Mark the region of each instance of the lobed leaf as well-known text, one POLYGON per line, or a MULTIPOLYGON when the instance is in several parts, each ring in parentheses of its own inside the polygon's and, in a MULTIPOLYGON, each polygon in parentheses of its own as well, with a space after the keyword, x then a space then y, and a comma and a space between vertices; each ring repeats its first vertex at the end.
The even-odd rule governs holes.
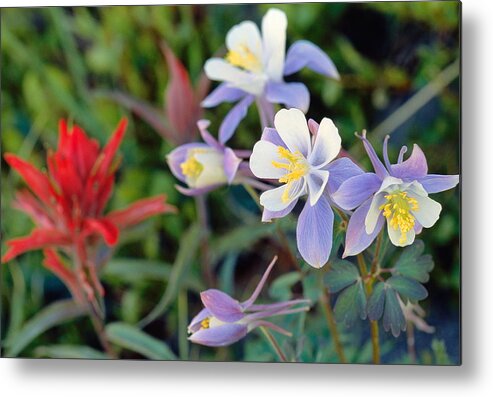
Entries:
POLYGON ((429 281, 429 272, 431 272, 434 266, 434 265, 431 255, 422 255, 425 247, 423 241, 417 239, 414 244, 404 249, 396 263, 395 268, 396 272, 400 275, 414 279, 422 283, 429 281))
POLYGON ((352 284, 357 281, 360 277, 359 272, 356 266, 348 261, 342 260, 338 260, 331 263, 331 267, 329 271, 325 276, 325 284, 331 293, 335 293, 340 291, 344 288, 352 284))
POLYGON ((358 318, 365 319, 367 315, 366 312, 366 295, 364 290, 362 281, 361 280, 342 291, 339 295, 335 305, 334 312, 337 321, 344 323, 346 327, 350 328, 355 324, 358 318))
POLYGON ((385 305, 383 317, 383 325, 385 330, 387 331, 391 330, 394 337, 398 337, 402 329, 403 332, 406 328, 406 321, 404 316, 395 290, 391 288, 385 288, 385 305))
POLYGON ((378 282, 374 287, 371 295, 368 301, 367 310, 369 320, 377 320, 381 318, 383 314, 385 299, 386 291, 385 293, 386 286, 384 282, 378 282))
POLYGON ((393 276, 387 280, 387 284, 397 291, 401 297, 404 301, 408 299, 413 301, 417 301, 425 299, 428 295, 427 290, 419 283, 413 279, 401 276, 393 276))

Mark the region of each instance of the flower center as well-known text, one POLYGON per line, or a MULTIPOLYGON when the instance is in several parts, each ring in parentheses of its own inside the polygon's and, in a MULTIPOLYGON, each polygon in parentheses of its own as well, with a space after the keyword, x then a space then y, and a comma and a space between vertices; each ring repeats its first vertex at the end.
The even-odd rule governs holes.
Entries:
POLYGON ((279 179, 279 182, 286 183, 286 188, 283 193, 281 200, 285 203, 290 200, 290 193, 293 183, 303 177, 308 173, 309 167, 303 155, 298 151, 293 153, 279 145, 278 150, 279 159, 283 160, 287 160, 287 162, 272 161, 272 165, 277 168, 285 169, 287 173, 279 179))
POLYGON ((203 166, 193 155, 189 157, 188 158, 188 159, 180 165, 182 172, 185 176, 187 176, 192 179, 195 179, 199 177, 203 170, 203 166))
POLYGON ((210 318, 205 318, 205 319, 201 321, 200 326, 201 324, 201 329, 208 329, 210 326, 210 318))
POLYGON ((406 241, 407 232, 414 228, 415 222, 415 218, 410 211, 418 211, 419 208, 417 200, 407 195, 407 192, 399 191, 385 195, 387 202, 378 208, 383 211, 383 216, 386 217, 391 226, 395 230, 400 229, 401 235, 399 242, 403 245, 406 241))
POLYGON ((261 62, 253 52, 245 45, 239 45, 237 50, 230 50, 224 59, 228 62, 234 66, 236 66, 248 71, 255 72, 260 72, 262 68, 261 62))

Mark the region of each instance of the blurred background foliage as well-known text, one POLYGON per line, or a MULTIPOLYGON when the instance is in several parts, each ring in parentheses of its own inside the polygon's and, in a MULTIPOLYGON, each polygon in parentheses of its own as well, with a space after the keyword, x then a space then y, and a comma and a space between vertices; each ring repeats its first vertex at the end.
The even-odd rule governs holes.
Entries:
MULTIPOLYGON (((102 275, 107 292, 108 320, 136 324, 163 299, 165 308, 159 318, 144 328, 145 332, 168 347, 162 357, 186 359, 271 361, 276 359, 269 345, 256 332, 229 348, 210 349, 187 344, 186 325, 200 307, 198 292, 207 286, 198 256, 179 254, 192 244, 184 233, 196 220, 195 200, 180 195, 173 187, 176 182, 165 163, 165 156, 172 148, 150 126, 101 92, 121 91, 162 108, 169 72, 159 46, 164 40, 185 65, 194 81, 199 80, 205 60, 223 48, 226 33, 233 25, 247 18, 259 23, 269 5, 156 6, 1 9, 1 84, 2 104, 1 131, 2 153, 13 152, 43 168, 47 148, 56 146, 58 120, 65 117, 79 124, 103 144, 123 114, 131 120, 122 148, 123 160, 110 208, 120 208, 137 199, 162 192, 180 209, 179 215, 158 217, 128 234, 102 275)), ((371 168, 353 131, 372 130, 420 91, 435 83, 440 73, 459 58, 460 11, 458 2, 371 3, 323 3, 276 5, 288 14, 288 45, 298 39, 309 39, 330 55, 342 76, 340 82, 329 80, 304 69, 295 79, 308 85, 312 97, 308 115, 317 120, 326 116, 335 119, 345 146, 367 170, 371 168)), ((281 256, 271 280, 271 289, 263 299, 287 299, 303 290, 306 297, 317 290, 318 273, 303 263, 304 280, 290 274, 289 262, 274 231, 278 227, 284 230, 294 247, 294 219, 262 226, 258 209, 241 186, 214 191, 207 199, 210 225, 210 257, 218 287, 240 299, 248 295, 274 253, 281 256)), ((459 290, 460 286, 460 194, 456 188, 437 197, 444 207, 439 223, 421 235, 436 264, 427 287, 431 295, 423 304, 429 314, 427 321, 436 327, 435 335, 416 334, 420 363, 457 363, 460 352, 459 290)), ((426 153, 431 173, 453 174, 459 172, 460 86, 458 77, 391 131, 390 152, 394 160, 402 144, 418 143, 426 153)), ((2 338, 7 340, 25 329, 29 320, 50 303, 69 296, 64 286, 41 266, 41 253, 35 251, 1 267, 2 338)), ((27 339, 17 354, 28 357, 97 357, 98 343, 86 318, 78 318, 27 339), (87 347, 73 352, 68 345, 87 347)), ((301 361, 334 362, 338 360, 321 311, 316 304, 309 314, 281 319, 280 324, 293 331, 293 338, 278 338, 282 346, 301 361)), ((9 171, 2 158, 1 225, 3 249, 4 240, 29 233, 31 222, 24 214, 10 209, 14 190, 22 185, 19 176, 9 171)), ((350 330, 341 329, 346 354, 352 362, 369 362, 371 355, 366 322, 350 330)), ((239 149, 250 149, 260 136, 259 120, 253 107, 229 146, 239 149)), ((403 335, 396 339, 386 334, 382 336, 384 363, 406 362, 406 343, 403 335)), ((222 105, 205 113, 215 132, 230 106, 222 105)), ((153 357, 127 344, 122 344, 122 358, 153 357)), ((373 142, 380 151, 380 139, 373 142)), ((126 330, 114 328, 115 335, 126 330)))

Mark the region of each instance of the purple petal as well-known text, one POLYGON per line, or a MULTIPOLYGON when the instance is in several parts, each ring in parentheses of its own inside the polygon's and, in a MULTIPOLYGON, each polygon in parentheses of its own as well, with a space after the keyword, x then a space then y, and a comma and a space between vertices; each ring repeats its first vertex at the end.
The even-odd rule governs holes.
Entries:
POLYGON ((315 137, 317 133, 320 125, 319 124, 319 123, 312 119, 310 119, 309 118, 308 123, 309 130, 315 137))
POLYGON ((418 181, 428 193, 436 193, 451 189, 455 187, 459 182, 459 175, 446 175, 430 174, 426 176, 418 179, 418 181))
POLYGON ((224 170, 228 180, 228 182, 230 185, 233 181, 236 175, 236 173, 240 164, 242 160, 236 156, 236 155, 232 149, 228 148, 227 147, 224 151, 224 170))
POLYGON ((364 171, 351 160, 347 157, 342 157, 336 160, 335 160, 325 167, 330 173, 328 184, 328 189, 330 194, 332 194, 339 189, 339 188, 344 181, 355 176, 364 174, 364 171))
POLYGON ((229 86, 228 83, 222 83, 215 89, 202 101, 201 106, 207 108, 214 107, 224 102, 229 102, 229 103, 238 101, 246 95, 246 93, 240 89, 229 86))
POLYGON ((310 102, 310 94, 305 84, 299 83, 269 82, 266 86, 265 91, 265 96, 268 101, 272 103, 277 103, 284 104, 286 108, 297 108, 306 113, 308 110, 310 102))
POLYGON ((385 220, 383 216, 379 217, 373 233, 367 235, 365 228, 365 220, 369 210, 373 198, 369 198, 366 202, 361 205, 352 215, 349 221, 346 235, 345 250, 342 257, 357 255, 368 247, 373 241, 381 230, 385 220))
POLYGON ((208 120, 199 120, 197 123, 197 127, 198 127, 201 134, 202 139, 210 146, 221 151, 222 151, 223 147, 209 132, 207 129, 210 125, 210 121, 208 120))
POLYGON ((201 327, 201 322, 205 319, 212 316, 208 309, 204 308, 193 318, 188 327, 188 332, 190 333, 198 331, 201 327))
POLYGON ((200 296, 204 305, 211 313, 216 318, 221 321, 231 323, 238 321, 244 317, 242 307, 238 301, 232 298, 227 294, 219 290, 214 289, 211 289, 201 292, 200 296))
POLYGON ((379 189, 381 185, 381 181, 375 173, 365 173, 364 174, 358 175, 348 179, 342 183, 338 190, 331 196, 335 203, 344 210, 351 210, 361 205, 365 200, 379 189))
POLYGON ((284 142, 281 138, 276 129, 275 128, 265 127, 260 140, 264 140, 272 143, 277 146, 281 146, 282 147, 287 148, 284 142))
POLYGON ((246 336, 248 330, 246 325, 240 324, 226 324, 218 326, 200 330, 196 332, 189 337, 189 340, 195 343, 212 347, 217 347, 226 346, 236 342, 246 336))
POLYGON ((219 141, 223 144, 231 138, 235 131, 238 125, 243 119, 247 114, 248 108, 254 100, 254 96, 250 95, 247 95, 231 109, 224 119, 220 127, 219 134, 219 141))
POLYGON ((321 268, 328 260, 332 246, 333 226, 334 215, 327 199, 323 195, 313 207, 307 201, 299 217, 296 231, 298 250, 307 263, 316 268, 321 268))
POLYGON ((298 201, 299 200, 294 200, 294 201, 290 203, 288 207, 283 210, 279 211, 270 211, 264 208, 262 216, 262 222, 271 222, 271 220, 277 218, 281 218, 289 214, 293 209, 298 201))
POLYGON ((190 149, 205 148, 210 147, 206 144, 202 143, 188 143, 180 146, 176 148, 171 152, 167 155, 166 159, 171 171, 176 178, 185 183, 186 179, 182 172, 181 168, 181 164, 186 161, 188 152, 190 149))
POLYGON ((378 157, 373 147, 366 137, 366 131, 363 131, 362 136, 357 135, 363 142, 366 151, 374 168, 376 174, 382 179, 389 175, 388 171, 378 157))
POLYGON ((414 230, 416 235, 420 234, 422 231, 423 227, 417 220, 415 221, 414 230))
POLYGON ((292 44, 287 53, 284 68, 284 75, 289 75, 294 73, 305 67, 307 67, 316 72, 335 79, 339 79, 339 74, 333 62, 319 47, 308 41, 301 40, 292 44))
POLYGON ((248 309, 255 301, 258 297, 270 273, 278 258, 275 256, 268 266, 261 279, 251 296, 245 301, 241 304, 244 310, 248 309))
POLYGON ((428 169, 426 158, 423 152, 420 147, 416 144, 414 144, 412 153, 408 159, 399 164, 392 165, 391 171, 393 176, 403 179, 416 179, 421 178, 427 175, 428 169))
POLYGON ((187 196, 196 196, 204 194, 216 189, 217 188, 223 185, 219 184, 214 184, 212 185, 206 186, 199 188, 187 188, 179 185, 175 185, 175 188, 181 193, 187 196))

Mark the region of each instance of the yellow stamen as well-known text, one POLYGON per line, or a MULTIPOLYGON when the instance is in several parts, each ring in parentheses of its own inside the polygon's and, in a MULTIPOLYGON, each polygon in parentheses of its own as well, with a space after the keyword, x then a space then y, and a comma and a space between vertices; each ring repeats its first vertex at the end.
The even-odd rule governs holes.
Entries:
POLYGON ((205 319, 201 321, 200 326, 201 324, 201 329, 208 329, 210 326, 210 320, 209 318, 205 318, 205 319))
POLYGON ((278 148, 278 153, 281 160, 287 160, 287 164, 286 162, 271 161, 274 167, 284 169, 288 171, 285 175, 280 178, 278 182, 286 183, 286 187, 281 197, 282 202, 285 203, 290 200, 289 194, 294 182, 298 180, 307 174, 309 167, 303 155, 298 151, 293 153, 280 145, 278 148))
POLYGON ((203 170, 203 165, 192 155, 184 162, 180 165, 182 172, 184 175, 194 179, 198 178, 203 170))
POLYGON ((419 211, 419 206, 417 201, 415 198, 409 197, 407 192, 399 191, 385 195, 387 202, 379 207, 379 210, 383 211, 382 215, 386 218, 392 228, 395 230, 399 229, 401 233, 399 244, 405 244, 407 237, 407 233, 414 228, 415 222, 415 218, 410 211, 419 211))
POLYGON ((233 65, 252 72, 257 72, 261 70, 262 66, 260 61, 252 51, 245 45, 240 45, 237 50, 230 50, 225 58, 227 62, 233 65))

